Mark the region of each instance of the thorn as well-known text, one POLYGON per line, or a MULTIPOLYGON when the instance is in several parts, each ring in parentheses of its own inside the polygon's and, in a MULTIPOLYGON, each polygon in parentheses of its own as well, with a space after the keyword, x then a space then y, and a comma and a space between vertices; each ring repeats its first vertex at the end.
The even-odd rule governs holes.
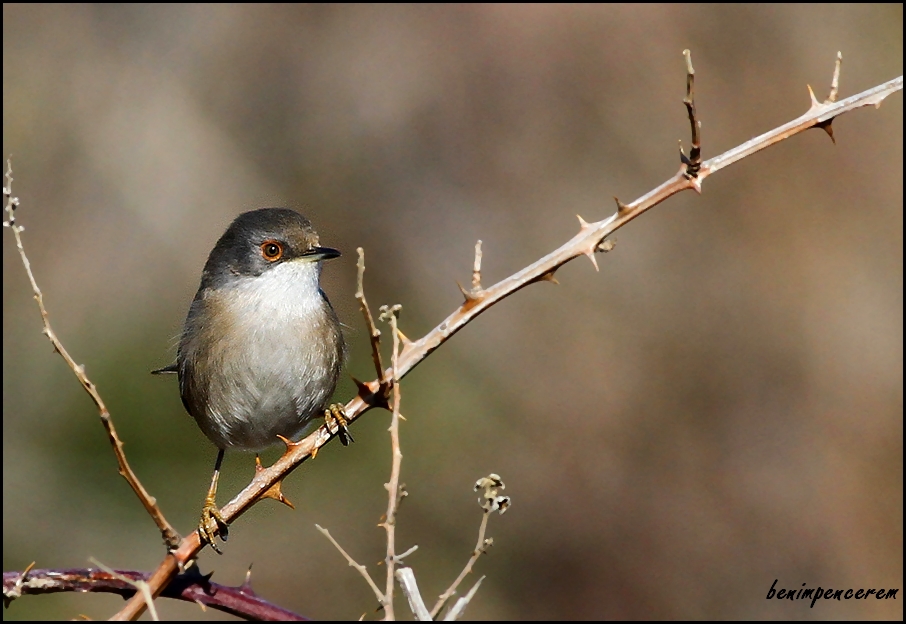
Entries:
POLYGON ((355 384, 358 390, 358 394, 361 398, 372 394, 370 387, 366 384, 353 376, 350 376, 355 384))
POLYGON ((370 404, 375 407, 379 407, 391 411, 389 400, 392 388, 392 382, 389 380, 384 380, 379 386, 372 396, 370 404))
POLYGON ((589 228, 589 224, 578 214, 576 215, 578 219, 580 224, 580 228, 583 230, 589 228))
POLYGON ((701 182, 701 178, 695 177, 689 180, 693 189, 697 194, 701 195, 702 191, 701 182))
POLYGON ((464 311, 470 309, 482 301, 485 297, 485 292, 480 289, 473 289, 468 291, 457 281, 457 285, 463 295, 465 300, 461 307, 464 311))
POLYGON ((806 84, 808 89, 811 102, 811 108, 819 107, 820 103, 818 102, 810 85, 806 84))
MULTIPOLYGON (((294 505, 282 494, 282 480, 280 480, 261 495, 262 498, 271 498, 287 505, 292 509, 295 509, 294 505)), ((256 475, 265 470, 260 461, 260 456, 256 455, 255 463, 256 461, 255 471, 256 475)), ((287 440, 281 436, 279 436, 285 443, 287 440)), ((250 567, 247 576, 247 580, 250 573, 250 567)))
POLYGON ((594 255, 594 249, 591 249, 583 253, 590 259, 596 270, 597 271, 599 272, 599 268, 596 259, 594 255))
POLYGON ((251 584, 251 576, 252 564, 250 564, 248 568, 243 582, 239 589, 241 593, 248 594, 255 594, 251 584))
POLYGON ((457 285, 459 288, 465 299, 466 304, 472 303, 480 299, 474 295, 469 291, 468 291, 457 281, 457 285))
POLYGON ((397 329, 397 333, 400 340, 404 347, 412 342, 410 339, 408 339, 398 327, 397 329))
MULTIPOLYGON (((285 444, 286 448, 286 452, 289 452, 293 450, 297 447, 300 446, 301 442, 294 442, 283 436, 278 434, 277 437, 285 444)), ((260 467, 260 461, 259 464, 260 467)))
POLYGON ((627 214, 631 211, 631 207, 627 205, 622 203, 616 196, 613 196, 618 208, 618 215, 623 216, 627 214))
POLYGON ((556 269, 554 269, 542 275, 540 278, 542 280, 551 282, 555 284, 559 284, 559 283, 554 274, 556 269))
POLYGON ((267 490, 259 497, 264 498, 271 498, 286 505, 292 509, 295 509, 294 505, 286 498, 282 492, 282 479, 277 482, 267 490))
POLYGON ((816 127, 823 129, 828 135, 831 139, 835 146, 836 144, 835 138, 834 136, 832 126, 833 118, 823 122, 816 124, 816 127))
POLYGON ((681 162, 686 165, 691 165, 692 163, 686 155, 683 148, 681 138, 678 141, 678 146, 681 158, 681 162))

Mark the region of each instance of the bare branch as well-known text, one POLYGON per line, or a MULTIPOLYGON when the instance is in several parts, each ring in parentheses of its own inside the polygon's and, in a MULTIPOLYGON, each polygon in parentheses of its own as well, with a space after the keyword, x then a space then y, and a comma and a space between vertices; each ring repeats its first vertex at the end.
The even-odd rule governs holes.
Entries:
POLYGON ((395 620, 393 596, 395 576, 395 567, 398 560, 396 555, 395 542, 396 515, 401 498, 400 477, 402 455, 399 441, 400 397, 398 366, 400 343, 397 325, 398 320, 397 316, 401 308, 400 304, 390 307, 382 306, 380 319, 390 323, 393 337, 392 366, 390 373, 393 393, 393 410, 389 429, 391 440, 392 460, 390 481, 385 485, 388 491, 388 505, 384 521, 381 525, 385 528, 387 535, 387 548, 385 562, 387 570, 386 588, 382 602, 387 620, 395 620))
MULTIPOLYGON (((499 495, 499 490, 506 488, 499 476, 495 473, 477 480, 475 490, 484 490, 479 500, 484 512, 480 525, 477 543, 469 559, 460 574, 446 591, 440 595, 437 602, 431 611, 431 618, 436 617, 464 579, 471 571, 480 556, 493 544, 493 540, 485 538, 486 530, 489 517, 493 511, 497 511, 502 515, 510 505, 510 497, 499 495)), ((473 593, 478 588, 473 588, 473 593)))
POLYGON ((357 290, 354 297, 359 300, 361 309, 368 329, 372 348, 372 357, 374 362, 378 380, 382 387, 386 384, 384 377, 384 370, 380 352, 380 339, 381 333, 375 324, 364 294, 363 283, 363 278, 365 269, 364 256, 364 251, 360 246, 357 250, 358 256, 357 267, 358 271, 357 280, 357 290))
POLYGON ((22 238, 23 226, 17 224, 15 212, 19 205, 19 199, 12 196, 11 184, 13 180, 10 159, 8 159, 3 192, 8 220, 3 223, 12 230, 18 251, 33 291, 43 322, 43 332, 53 346, 55 351, 62 357, 99 410, 100 419, 106 431, 118 464, 119 474, 125 479, 160 530, 166 546, 170 550, 175 549, 181 540, 180 536, 165 518, 154 497, 147 492, 131 468, 126 458, 122 443, 117 434, 111 417, 95 385, 86 375, 84 366, 77 364, 60 341, 51 326, 48 313, 43 302, 43 295, 32 272, 30 264, 24 249, 22 238))
POLYGON ((481 269, 482 251, 481 249, 482 241, 478 240, 475 247, 475 257, 473 266, 472 285, 472 292, 474 296, 481 292, 481 269))
POLYGON ((349 566, 355 568, 363 577, 372 589, 379 602, 383 605, 384 599, 383 594, 371 577, 365 566, 357 563, 339 544, 332 536, 328 530, 323 528, 319 525, 315 524, 316 528, 330 540, 331 542, 344 557, 347 561, 349 566))
POLYGON ((692 145, 688 159, 683 152, 681 141, 680 146, 681 159, 686 166, 685 176, 690 179, 697 177, 701 163, 701 148, 700 137, 701 123, 697 118, 694 99, 694 69, 692 65, 690 50, 686 49, 683 53, 685 59, 687 72, 687 84, 686 95, 683 101, 686 106, 691 128, 692 145))
POLYGON ((455 592, 459 585, 471 571, 478 559, 486 550, 490 544, 485 544, 485 535, 490 512, 485 512, 482 517, 479 530, 479 536, 475 548, 465 566, 453 583, 440 595, 437 602, 430 612, 433 619, 441 610, 449 599, 455 592))
MULTIPOLYGON (((710 175, 748 156, 862 106, 879 105, 888 95, 902 89, 902 76, 836 103, 814 106, 802 116, 703 163, 697 178, 686 179, 686 164, 672 177, 604 220, 587 224, 572 238, 557 249, 484 291, 481 300, 461 305, 437 326, 419 340, 409 342, 397 329, 393 334, 400 339, 402 347, 395 366, 381 377, 391 376, 396 382, 407 374, 431 353, 489 307, 529 285, 541 281, 550 281, 558 268, 579 256, 595 251, 608 236, 648 210, 675 194, 688 189, 700 191, 702 181, 710 175)), ((230 523, 256 503, 262 492, 300 466, 319 448, 331 440, 331 435, 324 426, 301 441, 272 465, 256 475, 252 482, 220 511, 226 521, 230 523)), ((148 582, 156 596, 182 565, 196 555, 202 547, 196 531, 182 539, 178 549, 164 560, 148 582)), ((373 406, 359 395, 344 406, 347 421, 352 422, 373 406)), ((145 610, 140 600, 133 599, 116 615, 119 620, 137 618, 145 610)), ((380 388, 380 379, 361 384, 376 394, 380 388)))
POLYGON ((842 52, 838 51, 835 64, 835 68, 828 97, 825 101, 825 103, 832 103, 836 101, 838 91, 840 74, 842 63, 842 52))

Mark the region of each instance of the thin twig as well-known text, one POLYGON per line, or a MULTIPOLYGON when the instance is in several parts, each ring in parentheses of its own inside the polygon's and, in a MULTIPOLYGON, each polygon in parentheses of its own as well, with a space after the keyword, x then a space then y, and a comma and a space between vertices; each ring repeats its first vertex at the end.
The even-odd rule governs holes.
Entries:
POLYGON ((473 265, 472 286, 472 294, 476 296, 481 292, 481 271, 482 249, 481 250, 482 241, 478 240, 475 247, 475 256, 473 265))
POLYGON ((435 618, 449 599, 455 592, 459 585, 471 571, 478 559, 486 551, 485 539, 485 535, 490 512, 486 510, 483 515, 480 525, 478 539, 474 550, 465 566, 459 575, 446 591, 441 594, 437 602, 431 611, 431 617, 435 618))
POLYGON ((697 118, 694 95, 694 81, 695 73, 692 64, 690 50, 686 49, 683 53, 686 62, 687 80, 686 95, 683 101, 686 106, 691 128, 691 149, 688 159, 683 152, 681 141, 680 146, 681 159, 686 166, 685 176, 689 179, 697 177, 701 163, 701 141, 700 137, 701 123, 697 118))
POLYGON ((339 544, 332 536, 328 530, 323 528, 319 525, 315 524, 316 528, 326 536, 342 555, 346 558, 348 565, 356 569, 363 577, 372 589, 379 602, 383 605, 384 599, 383 594, 371 577, 365 566, 357 563, 339 544))
POLYGON ((382 306, 381 319, 390 323, 393 337, 392 364, 390 375, 393 392, 393 410, 389 429, 392 449, 392 460, 390 481, 385 485, 388 491, 388 505, 384 521, 381 525, 385 528, 387 536, 387 548, 385 562, 387 569, 386 587, 383 603, 386 620, 391 621, 395 619, 393 604, 393 594, 395 582, 395 568, 397 561, 395 543, 395 533, 396 515, 400 500, 400 476, 402 455, 399 440, 400 398, 399 378, 397 374, 400 343, 397 327, 397 315, 401 308, 398 304, 391 307, 382 306))
MULTIPOLYGON (((684 177, 685 165, 671 178, 602 221, 585 224, 575 236, 560 247, 491 287, 482 291, 485 297, 471 305, 462 304, 437 326, 417 341, 402 340, 403 347, 398 357, 394 379, 401 379, 436 349, 488 308, 530 284, 551 280, 559 267, 582 255, 593 254, 605 238, 645 212, 679 192, 692 189, 700 192, 704 178, 748 156, 824 122, 863 106, 872 105, 878 107, 887 96, 902 89, 903 80, 902 76, 833 104, 811 109, 801 117, 704 162, 697 178, 689 180, 684 177)), ((231 522, 244 513, 260 499, 261 494, 308 460, 315 451, 330 441, 332 437, 325 427, 321 427, 300 442, 268 468, 256 474, 255 478, 220 511, 226 521, 231 522)), ((197 554, 202 547, 196 531, 184 538, 176 552, 164 559, 148 582, 156 596, 182 565, 197 554)), ((346 404, 343 411, 350 423, 374 406, 358 395, 346 404)), ((119 619, 135 619, 145 610, 140 600, 132 599, 115 617, 119 619)), ((380 380, 365 383, 375 393, 380 389, 380 380)))
POLYGON ((380 352, 380 339, 381 333, 375 324, 364 294, 363 279, 365 268, 363 248, 359 247, 357 250, 358 255, 357 268, 358 272, 357 277, 357 288, 355 297, 359 302, 369 333, 372 349, 372 356, 376 371, 379 383, 383 386, 386 382, 384 378, 384 369, 380 352))
POLYGON ((455 621, 460 617, 476 593, 481 584, 486 577, 482 576, 465 596, 460 598, 454 605, 454 607, 448 612, 444 618, 444 621, 455 621))
MULTIPOLYGON (((395 559, 398 563, 403 561, 404 559, 418 550, 418 545, 414 545, 408 549, 404 552, 395 556, 395 559)), ((402 484, 400 489, 405 488, 405 484, 402 484)))
POLYGON ((839 81, 842 63, 842 52, 838 51, 835 64, 835 68, 828 97, 825 101, 825 103, 832 103, 836 101, 839 85, 839 81))
POLYGON ((49 314, 43 302, 43 295, 36 281, 23 246, 22 233, 25 228, 16 223, 15 211, 19 205, 19 199, 12 196, 11 184, 13 180, 11 168, 11 159, 8 159, 3 191, 8 219, 3 224, 11 229, 15 238, 17 248, 28 278, 43 321, 43 333, 53 345, 54 349, 64 360, 94 403, 99 411, 100 418, 109 439, 118 464, 119 474, 125 479, 159 528, 168 550, 174 550, 182 539, 165 518, 154 497, 147 492, 131 468, 126 458, 122 443, 117 434, 111 417, 95 385, 86 375, 84 366, 77 364, 65 348, 53 330, 49 320, 49 314))

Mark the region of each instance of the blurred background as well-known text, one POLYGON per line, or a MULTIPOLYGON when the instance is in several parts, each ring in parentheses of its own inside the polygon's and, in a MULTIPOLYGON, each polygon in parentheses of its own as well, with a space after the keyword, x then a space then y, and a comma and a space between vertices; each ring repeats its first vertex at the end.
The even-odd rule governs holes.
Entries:
MULTIPOLYGON (((692 49, 705 159, 802 114, 809 106, 806 83, 826 98, 837 50, 844 52, 841 99, 902 74, 903 5, 749 6, 3 6, 3 155, 11 154, 27 250, 57 333, 103 394, 136 471, 180 532, 193 530, 216 452, 181 407, 175 380, 147 374, 168 362, 208 251, 237 213, 261 206, 292 206, 311 218, 325 244, 345 251, 324 270, 324 287, 348 328, 350 375, 373 378, 367 336, 355 300, 355 247, 367 250, 366 292, 372 305, 402 303, 402 331, 420 338, 462 302, 455 281, 469 284, 475 240, 484 240, 483 283, 489 286, 561 245, 578 231, 577 212, 590 222, 613 214, 613 194, 629 202, 676 173, 678 138, 688 145, 683 48, 692 49)), ((903 579, 903 94, 895 94, 880 107, 850 113, 835 122, 836 147, 823 132, 808 132, 706 179, 703 196, 683 192, 618 232, 615 252, 599 256, 600 274, 583 258, 557 272, 560 285, 536 284, 494 307, 422 363, 402 384, 403 480, 409 490, 398 521, 398 548, 421 547, 408 559, 428 600, 442 592, 463 567, 475 543, 481 512, 471 486, 490 471, 502 475, 514 505, 488 527, 495 544, 463 587, 487 575, 466 617, 499 619, 700 618, 902 618, 902 601, 794 602, 764 600, 770 587, 901 588, 903 579)), ((12 237, 3 232, 3 569, 83 567, 92 556, 110 567, 152 570, 164 554, 158 532, 120 476, 92 403, 46 340, 12 237)), ((286 608, 319 619, 379 618, 371 590, 313 526, 323 525, 375 576, 383 575, 385 489, 390 467, 389 414, 373 410, 353 426, 354 446, 332 444, 290 477, 284 488, 297 510, 266 501, 235 523, 223 557, 204 551, 200 565, 222 583, 238 585, 252 562, 255 591, 286 608)), ((6 619, 108 618, 123 602, 114 596, 69 594, 22 598, 3 613, 6 619)), ((228 452, 219 502, 238 492, 252 476, 253 456, 228 452)), ((162 618, 219 619, 225 615, 172 601, 159 601, 162 618)), ((355 386, 346 378, 335 399, 349 400, 355 386)))

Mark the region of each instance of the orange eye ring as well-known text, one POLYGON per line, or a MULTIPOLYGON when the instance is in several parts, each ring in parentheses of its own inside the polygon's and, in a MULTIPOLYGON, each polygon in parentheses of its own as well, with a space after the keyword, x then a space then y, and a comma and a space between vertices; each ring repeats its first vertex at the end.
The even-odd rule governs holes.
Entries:
POLYGON ((261 253, 264 259, 270 262, 275 262, 281 259, 284 253, 283 245, 279 242, 274 240, 267 240, 260 245, 261 253))

